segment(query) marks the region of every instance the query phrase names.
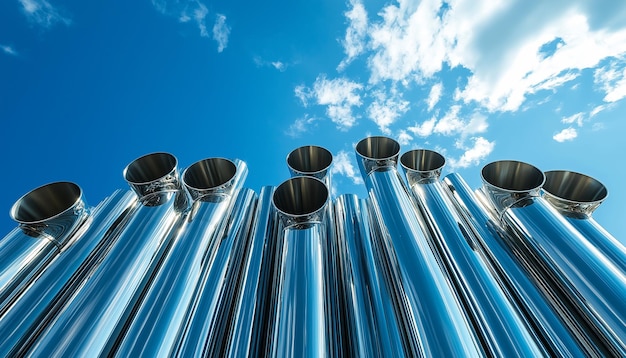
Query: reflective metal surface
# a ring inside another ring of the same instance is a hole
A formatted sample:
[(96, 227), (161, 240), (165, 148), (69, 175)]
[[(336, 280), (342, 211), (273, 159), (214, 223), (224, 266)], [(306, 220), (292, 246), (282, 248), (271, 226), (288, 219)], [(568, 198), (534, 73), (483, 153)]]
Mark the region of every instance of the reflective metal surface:
[(584, 174), (568, 171), (549, 171), (544, 173), (546, 177), (546, 182), (543, 187), (543, 196), (547, 202), (560, 212), (570, 224), (588, 240), (591, 244), (624, 273), (626, 274), (626, 246), (614, 237), (593, 219), (592, 214), (608, 196), (608, 191), (604, 185), (597, 180)]
[[(457, 173), (438, 180), (446, 160), (436, 152), (415, 149), (400, 156), (400, 144), (388, 137), (369, 137), (356, 144), (356, 156), (368, 194), (364, 199), (348, 193), (331, 200), (329, 195), (331, 152), (316, 146), (299, 147), (286, 159), (292, 178), (277, 187), (266, 186), (257, 194), (244, 186), (248, 166), (239, 159), (209, 158), (190, 165), (179, 181), (176, 157), (167, 153), (151, 153), (131, 162), (123, 172), (132, 191), (117, 191), (93, 208), (85, 206), (79, 186), (62, 181), (36, 189), (20, 198), (11, 211), (19, 226), (0, 241), (0, 356), (56, 356), (60, 357), (139, 356), (319, 357), (514, 356), (589, 357), (626, 356), (626, 283), (623, 246), (590, 216), (609, 193), (599, 181), (582, 174), (563, 171), (546, 173), (524, 162), (504, 161), (491, 163), (481, 170), (484, 187), (473, 192)], [(410, 187), (403, 182), (396, 168), (400, 158)]]
[(476, 238), (470, 235), (470, 230), (455, 210), (439, 179), (440, 172), (445, 163), (443, 156), (436, 152), (425, 150), (412, 150), (402, 155), (401, 162), (421, 214), (424, 218), (427, 228), (426, 234), (436, 248), (447, 269), (448, 274), (456, 286), (456, 292), (465, 307), (485, 349), (490, 355), (506, 357), (520, 357), (541, 356), (546, 354), (530, 327), (526, 323), (515, 305), (509, 299), (476, 250)]
[[(502, 220), (516, 237), (508, 244), (514, 247), (517, 255), (534, 260), (537, 264), (538, 272), (534, 275), (549, 276), (556, 289), (560, 290), (562, 300), (570, 302), (586, 321), (590, 329), (612, 354), (622, 356), (626, 355), (626, 303), (624, 294), (626, 290), (626, 276), (556, 212), (543, 198), (534, 196), (537, 189), (533, 185), (541, 185), (544, 181), (544, 174), (530, 165), (522, 163), (514, 166), (523, 170), (504, 170), (499, 174), (483, 169), (483, 179), (492, 204), (500, 211)], [(507, 206), (503, 206), (507, 192), (511, 197), (522, 198)], [(495, 162), (484, 167), (512, 167), (509, 163)], [(518, 183), (533, 183), (527, 186)]]
[(424, 235), (413, 205), (396, 169), (397, 160), (399, 153), (399, 144), (391, 139), (382, 137), (371, 137), (363, 140), (357, 144), (356, 148), (361, 170), (369, 195), (374, 215), (380, 228), (391, 271), (391, 285), (395, 290), (394, 294), (397, 313), (402, 318), (406, 334), (405, 349), (407, 355), (440, 356), (479, 356), (483, 354), (451, 285)]
[(283, 228), (278, 240), (282, 241), (277, 273), (278, 277), (276, 312), (269, 357), (324, 357), (336, 351), (329, 338), (327, 320), (331, 319), (327, 292), (328, 288), (325, 278), (327, 269), (324, 256), (324, 246), (327, 245), (326, 228), (322, 222), (329, 195), (328, 190), (321, 180), (310, 177), (295, 177), (284, 182), (278, 186), (273, 195), (273, 203), (279, 214)]

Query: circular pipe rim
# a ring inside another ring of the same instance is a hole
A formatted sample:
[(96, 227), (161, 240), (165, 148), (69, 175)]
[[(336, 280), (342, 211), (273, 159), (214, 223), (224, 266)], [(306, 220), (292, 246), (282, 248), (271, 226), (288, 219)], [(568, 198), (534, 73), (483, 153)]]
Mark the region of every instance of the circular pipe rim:
[[(323, 210), (328, 200), (329, 194), (329, 190), (324, 182), (314, 177), (303, 176), (288, 179), (279, 185), (274, 191), (272, 199), (273, 204), (278, 212), (292, 218), (299, 218), (309, 216)], [(306, 190), (313, 185), (312, 190)], [(321, 193), (322, 195), (315, 195), (315, 193)], [(293, 194), (295, 196), (289, 197)]]
[[(526, 193), (541, 189), (545, 181), (545, 176), (541, 170), (534, 166), (524, 162), (512, 160), (502, 160), (489, 163), (484, 166), (481, 172), (481, 178), (484, 184), (504, 192), (515, 193)], [(504, 178), (498, 170), (498, 166), (506, 166), (499, 171), (506, 168), (507, 172)], [(521, 179), (515, 177), (520, 175), (524, 175), (522, 182), (517, 182)], [(514, 167), (511, 173), (511, 167)]]
[[(320, 146), (310, 145), (299, 147), (291, 151), (288, 155), (286, 160), (289, 168), (296, 172), (303, 173), (308, 175), (312, 175), (321, 173), (328, 170), (331, 166), (333, 162), (333, 156), (331, 152), (325, 148)], [(328, 159), (326, 160), (321, 160), (325, 163), (326, 162), (328, 163), (320, 167), (320, 169), (310, 170), (304, 170), (300, 168), (296, 168), (290, 160), (295, 154), (299, 154), (301, 152), (305, 152), (308, 148), (309, 150), (314, 149), (316, 152), (323, 153), (324, 157), (323, 159)]]
[[(187, 188), (198, 191), (208, 191), (220, 188), (226, 186), (235, 178), (237, 171), (237, 167), (235, 163), (229, 159), (217, 157), (213, 157), (200, 160), (194, 163), (184, 171), (182, 177), (183, 183)], [(190, 184), (190, 175), (199, 175), (199, 178), (194, 178)], [(199, 180), (206, 180), (206, 185), (199, 185)]]
[[(46, 184), (32, 190), (20, 197), (13, 205), (10, 211), (10, 215), (13, 220), (21, 224), (35, 224), (45, 222), (56, 218), (68, 212), (79, 205), (82, 201), (83, 193), (82, 188), (73, 182), (61, 181)], [(34, 206), (35, 213), (30, 212), (34, 208), (29, 206)], [(56, 204), (51, 207), (51, 203)], [(37, 214), (42, 216), (37, 218)]]
[[(145, 185), (159, 180), (175, 173), (178, 163), (177, 158), (172, 154), (165, 152), (154, 152), (137, 158), (127, 165), (123, 172), (124, 179), (130, 184), (135, 185)], [(142, 171), (147, 171), (146, 173), (142, 173)]]

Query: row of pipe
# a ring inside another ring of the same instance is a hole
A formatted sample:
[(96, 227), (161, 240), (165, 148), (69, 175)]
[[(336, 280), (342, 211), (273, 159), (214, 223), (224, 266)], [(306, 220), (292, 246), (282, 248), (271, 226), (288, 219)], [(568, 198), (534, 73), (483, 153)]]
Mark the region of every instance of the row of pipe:
[(262, 187), (258, 195), (244, 186), (248, 166), (239, 159), (209, 158), (195, 163), (179, 174), (177, 159), (169, 153), (153, 153), (130, 162), (123, 174), (132, 191), (117, 191), (93, 208), (86, 205), (81, 188), (71, 182), (54, 183), (35, 189), (18, 200), (10, 211), (18, 226), (0, 241), (0, 356), (108, 356), (153, 356), (390, 357), (444, 356), (549, 357), (626, 356), (626, 247), (593, 219), (592, 214), (609, 193), (599, 181), (579, 173), (564, 171), (543, 172), (528, 163), (503, 160), (486, 165), (481, 172), (483, 187), (473, 191), (456, 172), (440, 178), (446, 159), (437, 152), (421, 149), (400, 153), (400, 144), (388, 137), (367, 137), (356, 145), (356, 159), (368, 193), (366, 199), (345, 193), (333, 199), (330, 194), (332, 153), (316, 145), (297, 148), (286, 157), (291, 178), (279, 185)]

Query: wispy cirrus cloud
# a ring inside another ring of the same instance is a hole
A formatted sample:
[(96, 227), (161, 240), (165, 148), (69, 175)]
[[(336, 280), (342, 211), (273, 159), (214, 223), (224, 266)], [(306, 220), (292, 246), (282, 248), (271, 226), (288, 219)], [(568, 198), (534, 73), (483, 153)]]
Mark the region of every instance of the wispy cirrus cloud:
[(215, 22), (212, 31), (213, 35), (213, 39), (218, 43), (218, 47), (217, 51), (222, 52), (227, 47), (230, 33), (232, 29), (226, 23), (226, 16), (222, 14), (217, 14)]
[(217, 50), (220, 54), (227, 47), (231, 28), (226, 23), (226, 16), (219, 13), (215, 13), (215, 20), (210, 33), (207, 22), (210, 17), (210, 12), (207, 6), (198, 0), (151, 0), (152, 4), (156, 10), (165, 15), (176, 17), (180, 23), (194, 23), (197, 27), (201, 37), (211, 38), (217, 42)]
[(347, 19), (349, 24), (343, 41), (342, 42), (346, 56), (340, 63), (337, 68), (340, 72), (341, 71), (360, 54), (365, 50), (365, 43), (368, 27), (367, 13), (363, 4), (358, 0), (351, 0), (349, 4), (353, 7), (344, 14)]
[(19, 2), (22, 6), (22, 11), (30, 22), (35, 24), (44, 28), (49, 28), (59, 23), (67, 26), (71, 24), (72, 22), (69, 16), (54, 6), (46, 0), (19, 0)]
[(304, 133), (308, 132), (311, 127), (315, 125), (315, 123), (319, 118), (309, 116), (308, 113), (302, 117), (295, 120), (288, 128), (285, 133), (292, 138), (296, 138), (301, 137)]
[(0, 45), (0, 49), (5, 53), (12, 56), (18, 56), (18, 52), (11, 46), (7, 45)]

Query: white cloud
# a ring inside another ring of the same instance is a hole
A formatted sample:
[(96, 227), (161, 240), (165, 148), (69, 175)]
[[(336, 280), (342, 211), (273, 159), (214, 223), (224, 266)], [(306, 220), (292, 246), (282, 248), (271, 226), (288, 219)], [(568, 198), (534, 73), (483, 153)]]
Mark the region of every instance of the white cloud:
[(409, 127), (408, 130), (417, 135), (421, 137), (427, 137), (431, 135), (433, 133), (434, 129), (437, 120), (434, 116), (430, 119), (425, 121), (421, 124), (417, 124), (413, 127)]
[(405, 130), (400, 130), (398, 136), (397, 135), (397, 140), (399, 144), (404, 146), (410, 144), (410, 143), (413, 139), (413, 137)]
[(326, 115), (342, 130), (346, 130), (355, 124), (356, 118), (352, 111), (352, 107), (359, 106), (362, 104), (361, 97), (357, 92), (361, 90), (363, 86), (344, 77), (328, 80), (325, 75), (321, 75), (316, 80), (312, 89), (306, 87), (302, 85), (296, 86), (295, 90), (295, 94), (302, 102), (306, 108), (309, 99), (314, 99), (318, 105), (326, 106)]
[(305, 115), (304, 117), (296, 119), (289, 127), (285, 133), (291, 137), (294, 138), (300, 137), (302, 134), (307, 132), (317, 119), (317, 118), (313, 117), (309, 117), (309, 115)]
[(450, 167), (454, 169), (455, 168), (465, 168), (469, 167), (473, 165), (477, 165), (490, 154), (493, 150), (495, 146), (495, 142), (491, 141), (491, 142), (486, 139), (482, 137), (472, 137), (473, 142), (473, 146), (469, 147), (462, 147), (465, 151), (459, 159), (450, 159)]
[[(259, 56), (255, 56), (254, 55), (253, 60), (257, 67), (271, 67), (281, 72), (283, 72), (287, 70), (287, 69), (291, 64), (279, 60), (273, 61), (269, 61), (265, 60)], [(297, 91), (297, 86), (296, 89)]]
[(436, 133), (444, 135), (452, 135), (461, 132), (465, 124), (459, 117), (460, 106), (456, 105), (451, 107), (449, 111), (435, 124), (433, 131)]
[(196, 7), (193, 11), (193, 17), (200, 31), (200, 35), (203, 37), (209, 37), (209, 35), (206, 26), (205, 19), (208, 14), (208, 10), (206, 6), (203, 4), (198, 2)]
[(577, 132), (575, 128), (570, 127), (565, 129), (564, 129), (558, 133), (553, 136), (553, 139), (558, 142), (570, 141), (576, 138), (577, 136)]
[(226, 16), (222, 14), (217, 14), (216, 20), (213, 29), (213, 39), (218, 43), (218, 47), (217, 51), (221, 53), (227, 46), (230, 33), (231, 29), (226, 23)]
[(358, 0), (351, 0), (352, 9), (348, 11), (344, 14), (349, 22), (345, 37), (342, 42), (346, 56), (340, 63), (337, 69), (341, 71), (360, 54), (365, 50), (365, 40), (368, 24), (367, 13), (363, 4)]
[[(380, 10), (378, 18), (369, 22), (367, 34), (368, 63), (371, 84), (389, 80), (406, 84), (436, 77), (446, 63), (447, 68), (461, 67), (469, 71), (468, 83), (458, 91), (457, 100), (476, 103), (490, 111), (517, 111), (529, 95), (545, 90), (553, 90), (578, 77), (584, 69), (596, 67), (604, 58), (625, 56), (626, 52), (626, 22), (619, 21), (620, 16), (626, 16), (626, 3), (598, 6), (587, 0), (557, 1), (546, 2), (471, 0), (440, 1), (421, 1), (399, 0), (397, 4), (387, 5)], [(626, 80), (616, 83), (605, 100), (614, 101), (626, 97)], [(435, 105), (436, 92), (431, 89), (432, 101), (426, 101), (430, 108)], [(620, 71), (620, 78), (626, 77)]]
[(349, 155), (346, 151), (340, 151), (334, 156), (333, 160), (333, 164), (331, 170), (331, 174), (339, 174), (344, 176), (350, 179), (354, 184), (359, 185), (363, 184), (363, 180), (359, 174), (358, 174), (353, 165)]
[(7, 45), (0, 45), (0, 49), (5, 53), (9, 55), (16, 56), (18, 55), (17, 51), (11, 46)]
[(382, 132), (389, 135), (391, 133), (389, 126), (395, 122), (400, 116), (408, 111), (409, 107), (409, 102), (400, 98), (395, 90), (392, 90), (388, 93), (382, 90), (378, 90), (373, 93), (374, 100), (368, 108), (368, 115), (377, 125)]
[(66, 26), (71, 24), (71, 19), (63, 14), (46, 0), (18, 0), (22, 6), (22, 9), (28, 20), (42, 27), (49, 28), (58, 23), (64, 24)]
[(612, 61), (609, 65), (596, 70), (594, 74), (594, 80), (596, 84), (600, 85), (602, 89), (606, 94), (604, 98), (604, 102), (615, 102), (626, 97), (626, 61)]
[(608, 105), (602, 104), (604, 105), (599, 105), (593, 108), (589, 115), (590, 117), (594, 117), (599, 113), (610, 107)]
[(561, 122), (565, 124), (572, 124), (576, 123), (578, 126), (582, 126), (583, 124), (584, 117), (584, 113), (580, 112), (567, 117), (562, 118)]
[(432, 86), (427, 100), (426, 101), (428, 107), (428, 111), (431, 111), (434, 107), (439, 101), (442, 93), (443, 88), (443, 84), (440, 82)]

